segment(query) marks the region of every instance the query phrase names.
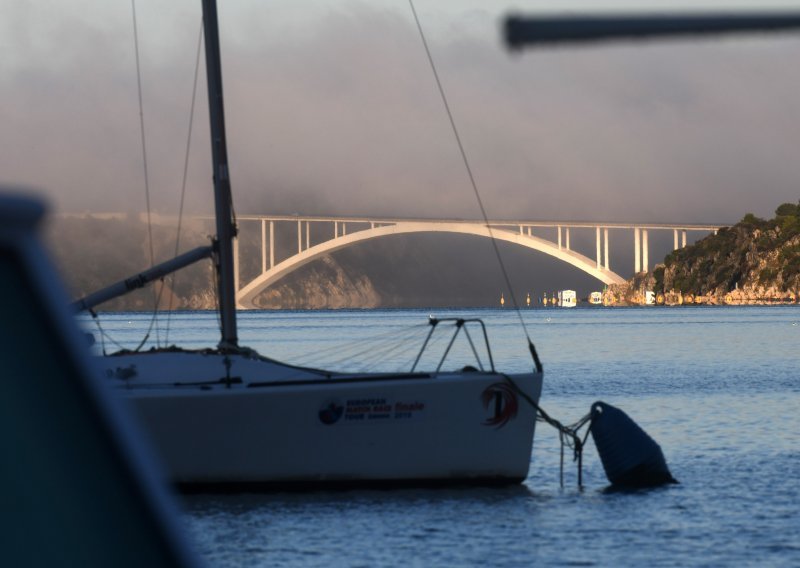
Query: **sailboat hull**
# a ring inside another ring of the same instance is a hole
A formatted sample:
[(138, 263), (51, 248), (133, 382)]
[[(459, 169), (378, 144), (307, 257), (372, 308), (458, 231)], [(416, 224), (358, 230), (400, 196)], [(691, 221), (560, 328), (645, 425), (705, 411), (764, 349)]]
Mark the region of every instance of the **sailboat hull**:
[[(135, 376), (126, 378), (125, 391), (173, 482), (185, 489), (229, 489), (278, 486), (442, 484), (459, 482), (488, 484), (521, 482), (527, 475), (531, 457), (536, 412), (519, 390), (538, 403), (543, 378), (539, 372), (508, 377), (496, 373), (466, 372), (402, 375), (323, 375), (270, 362), (217, 355), (180, 354), (183, 361), (173, 361), (179, 354), (167, 353), (116, 357), (110, 374), (126, 368), (126, 357), (134, 358), (138, 366), (134, 372), (153, 377), (142, 367), (165, 368), (158, 361), (176, 363), (186, 375), (188, 361), (197, 360), (198, 376), (192, 381), (137, 384)], [(227, 359), (226, 375), (208, 371)]]

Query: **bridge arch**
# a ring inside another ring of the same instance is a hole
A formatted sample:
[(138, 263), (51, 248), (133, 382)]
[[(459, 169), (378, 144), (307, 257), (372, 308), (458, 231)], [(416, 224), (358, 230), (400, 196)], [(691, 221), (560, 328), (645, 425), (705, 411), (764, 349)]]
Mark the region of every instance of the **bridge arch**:
[(334, 238), (316, 245), (286, 259), (264, 272), (246, 285), (237, 292), (237, 302), (240, 308), (254, 308), (253, 299), (267, 288), (291, 272), (317, 259), (322, 256), (363, 241), (392, 235), (416, 233), (447, 232), (494, 238), (515, 244), (547, 254), (571, 265), (598, 279), (605, 284), (621, 283), (625, 281), (622, 277), (612, 271), (597, 266), (596, 261), (572, 250), (559, 248), (557, 244), (535, 236), (522, 234), (503, 228), (491, 228), (491, 234), (486, 224), (474, 223), (452, 223), (444, 222), (436, 223), (407, 221), (362, 230)]

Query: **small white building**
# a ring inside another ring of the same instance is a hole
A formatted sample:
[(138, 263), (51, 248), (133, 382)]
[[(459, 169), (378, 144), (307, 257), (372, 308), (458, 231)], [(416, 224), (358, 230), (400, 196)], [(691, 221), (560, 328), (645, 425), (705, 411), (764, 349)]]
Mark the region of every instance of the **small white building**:
[(562, 307), (576, 307), (577, 303), (577, 298), (575, 290), (564, 290), (558, 292), (559, 304)]

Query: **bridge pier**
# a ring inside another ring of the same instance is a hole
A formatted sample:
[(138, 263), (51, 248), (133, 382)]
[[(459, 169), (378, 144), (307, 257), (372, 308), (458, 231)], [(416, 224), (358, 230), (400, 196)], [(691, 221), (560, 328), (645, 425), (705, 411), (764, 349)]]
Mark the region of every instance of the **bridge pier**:
[(647, 272), (649, 271), (649, 255), (648, 230), (643, 228), (635, 227), (634, 230), (634, 245), (635, 249), (634, 260), (634, 273)]
[(649, 272), (649, 259), (648, 232), (646, 229), (642, 229), (642, 272)]
[[(677, 250), (680, 248), (685, 248), (687, 245), (687, 229), (674, 228), (673, 231), (673, 250)], [(713, 233), (717, 235), (717, 229), (713, 229)], [(680, 247), (679, 244), (679, 231), (680, 233)]]
[(596, 228), (596, 265), (597, 269), (601, 269), (601, 244), (600, 235), (601, 235), (599, 225)]
[(298, 248), (298, 254), (302, 253), (303, 249), (302, 248), (302, 223), (299, 219), (297, 222)]
[(604, 252), (605, 264), (604, 266), (605, 270), (610, 270), (609, 253), (609, 238), (608, 228), (604, 228)]
[(266, 272), (267, 258), (266, 235), (266, 220), (261, 219), (261, 271), (262, 273)]

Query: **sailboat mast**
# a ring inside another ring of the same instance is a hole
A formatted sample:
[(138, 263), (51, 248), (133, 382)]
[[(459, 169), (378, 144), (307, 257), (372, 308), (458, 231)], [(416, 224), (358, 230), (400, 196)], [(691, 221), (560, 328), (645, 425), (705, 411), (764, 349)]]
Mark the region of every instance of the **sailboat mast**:
[(210, 126), (212, 150), (217, 240), (218, 286), (218, 297), (221, 322), (221, 333), (220, 348), (236, 348), (238, 344), (235, 300), (233, 250), (232, 241), (236, 231), (233, 220), (224, 117), (222, 78), (216, 0), (202, 0)]

